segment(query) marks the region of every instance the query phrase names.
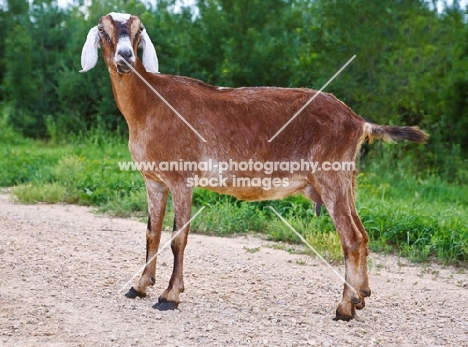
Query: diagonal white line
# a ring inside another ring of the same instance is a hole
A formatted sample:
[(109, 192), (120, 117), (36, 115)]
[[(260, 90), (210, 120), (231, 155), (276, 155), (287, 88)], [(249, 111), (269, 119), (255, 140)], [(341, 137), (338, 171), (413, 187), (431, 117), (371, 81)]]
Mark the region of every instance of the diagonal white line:
[(270, 142), (274, 139), (301, 113), (304, 109), (306, 107), (328, 86), (328, 84), (332, 82), (351, 62), (356, 56), (355, 54), (351, 59), (349, 59), (347, 63), (337, 72), (336, 72), (334, 76), (329, 79), (329, 80), (311, 99), (307, 101), (307, 103), (302, 106), (300, 110), (296, 112), (282, 128), (278, 130), (276, 134), (267, 141)]
[(159, 255), (173, 240), (173, 239), (177, 237), (181, 231), (185, 229), (205, 208), (207, 206), (203, 206), (200, 210), (198, 210), (188, 222), (172, 236), (170, 240), (165, 243), (158, 251), (155, 255), (148, 260), (145, 265), (140, 268), (133, 276), (118, 292), (119, 293), (127, 287), (141, 271), (143, 271), (145, 267)]
[(354, 287), (349, 284), (342, 275), (335, 270), (315, 249), (305, 240), (303, 236), (292, 227), (272, 206), (269, 206), (272, 211), (293, 231), (301, 240), (301, 241), (309, 247), (316, 255), (318, 257), (345, 283), (351, 288), (353, 292), (357, 294), (357, 292), (354, 288)]
[(138, 73), (134, 67), (129, 64), (121, 55), (118, 56), (126, 63), (128, 67), (130, 67), (135, 74), (153, 91), (170, 109), (188, 126), (203, 142), (207, 142), (191, 124), (181, 115), (180, 114), (168, 101), (157, 91)]

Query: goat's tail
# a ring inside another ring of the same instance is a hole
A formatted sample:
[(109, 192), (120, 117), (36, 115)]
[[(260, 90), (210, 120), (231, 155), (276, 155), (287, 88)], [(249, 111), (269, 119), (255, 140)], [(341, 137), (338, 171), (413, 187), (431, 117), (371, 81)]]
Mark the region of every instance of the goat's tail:
[(429, 135), (417, 127), (413, 126), (383, 126), (371, 123), (366, 122), (364, 125), (364, 141), (365, 139), (369, 140), (369, 143), (373, 143), (373, 139), (378, 139), (382, 140), (386, 142), (392, 142), (394, 143), (403, 140), (407, 140), (418, 143), (426, 143), (429, 137)]

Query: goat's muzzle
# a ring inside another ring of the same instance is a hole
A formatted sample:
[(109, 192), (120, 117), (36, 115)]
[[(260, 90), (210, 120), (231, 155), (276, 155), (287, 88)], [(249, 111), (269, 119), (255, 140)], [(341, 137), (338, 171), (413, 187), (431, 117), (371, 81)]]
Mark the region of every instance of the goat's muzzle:
[(115, 61), (118, 73), (128, 73), (132, 71), (131, 67), (134, 67), (134, 62), (135, 60), (134, 55), (132, 50), (126, 49), (122, 49), (117, 52), (117, 53)]

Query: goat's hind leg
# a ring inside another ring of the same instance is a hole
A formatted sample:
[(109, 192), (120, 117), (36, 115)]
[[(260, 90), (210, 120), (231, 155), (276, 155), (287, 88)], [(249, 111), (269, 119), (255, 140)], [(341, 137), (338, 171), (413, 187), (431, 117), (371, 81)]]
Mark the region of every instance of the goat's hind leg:
[(345, 258), (345, 282), (343, 292), (343, 298), (336, 311), (336, 315), (335, 320), (343, 320), (347, 321), (355, 317), (356, 305), (360, 304), (362, 297), (360, 293), (361, 280), (360, 279), (361, 245), (363, 241), (363, 236), (355, 222), (352, 213), (355, 209), (353, 197), (349, 190), (342, 187), (346, 184), (342, 186), (330, 186), (323, 190), (322, 197), (333, 220), (340, 238)]
[(371, 294), (371, 290), (369, 286), (367, 259), (369, 253), (368, 244), (368, 235), (357, 213), (356, 209), (353, 210), (351, 212), (354, 221), (359, 230), (360, 230), (363, 237), (360, 249), (359, 279), (360, 299), (360, 303), (356, 305), (356, 309), (361, 309), (365, 307), (365, 297), (369, 297)]
[(353, 177), (352, 186), (349, 191), (349, 195), (353, 204), (350, 205), (350, 211), (354, 222), (357, 227), (361, 233), (362, 237), (362, 242), (360, 246), (360, 256), (359, 271), (358, 269), (360, 303), (356, 305), (356, 309), (363, 309), (365, 306), (365, 297), (369, 297), (371, 295), (371, 291), (369, 285), (368, 273), (367, 258), (369, 253), (368, 242), (368, 234), (358, 214), (355, 204), (356, 197), (355, 196), (356, 176), (356, 172), (354, 172)]
[(155, 258), (148, 263), (148, 261), (156, 255), (158, 251), (161, 235), (162, 226), (165, 212), (168, 194), (168, 189), (165, 185), (146, 179), (146, 185), (149, 214), (146, 236), (146, 266), (141, 277), (135, 286), (130, 289), (125, 295), (127, 298), (145, 297), (147, 293), (147, 288), (155, 284), (156, 263), (157, 259)]

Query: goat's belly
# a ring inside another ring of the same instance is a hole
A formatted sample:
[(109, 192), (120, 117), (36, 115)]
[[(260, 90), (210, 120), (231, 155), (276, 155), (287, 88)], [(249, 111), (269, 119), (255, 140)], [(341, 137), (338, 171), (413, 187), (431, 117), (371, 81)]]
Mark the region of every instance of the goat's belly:
[[(273, 182), (267, 179), (263, 179), (258, 181), (247, 180), (233, 181), (231, 186), (206, 186), (205, 188), (219, 193), (233, 196), (240, 200), (252, 201), (269, 200), (274, 200), (286, 198), (286, 197), (300, 193), (308, 183), (306, 180), (289, 180), (279, 187), (275, 187)], [(279, 184), (279, 181), (274, 183)]]

